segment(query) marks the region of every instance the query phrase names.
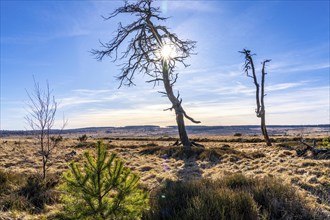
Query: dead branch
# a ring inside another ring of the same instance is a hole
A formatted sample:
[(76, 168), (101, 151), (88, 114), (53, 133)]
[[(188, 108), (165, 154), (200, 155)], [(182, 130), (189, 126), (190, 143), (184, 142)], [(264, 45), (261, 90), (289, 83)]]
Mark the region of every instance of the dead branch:
[(201, 123), (201, 121), (194, 120), (194, 119), (186, 114), (186, 113), (182, 108), (183, 113), (185, 117), (186, 118), (193, 122), (194, 123)]
[[(108, 20), (120, 14), (127, 14), (136, 16), (136, 20), (126, 26), (119, 22), (119, 24), (114, 38), (106, 43), (101, 43), (102, 50), (92, 50), (91, 52), (100, 62), (105, 57), (109, 57), (114, 63), (118, 59), (123, 61), (121, 71), (118, 77), (120, 83), (119, 88), (123, 85), (129, 86), (134, 85), (133, 79), (136, 74), (141, 73), (148, 74), (152, 79), (148, 81), (155, 84), (163, 81), (165, 92), (160, 92), (167, 96), (172, 103), (172, 107), (165, 110), (175, 110), (180, 139), (184, 146), (191, 146), (185, 127), (184, 121), (184, 117), (195, 123), (200, 123), (187, 115), (181, 106), (182, 100), (179, 93), (175, 96), (172, 88), (178, 79), (178, 75), (175, 71), (178, 65), (189, 66), (184, 61), (194, 54), (193, 51), (197, 42), (190, 40), (182, 40), (167, 27), (157, 23), (168, 20), (160, 15), (160, 9), (152, 6), (153, 0), (141, 0), (133, 2), (125, 1), (124, 6), (118, 8), (108, 16), (103, 18)], [(171, 45), (176, 54), (173, 57), (165, 58), (161, 56), (161, 51), (164, 45)], [(129, 45), (123, 51), (121, 56), (119, 56), (119, 51), (124, 42)]]
[(201, 148), (205, 148), (205, 146), (194, 141), (190, 142), (192, 143), (192, 146), (200, 147)]
[(322, 154), (325, 155), (325, 158), (330, 158), (330, 149), (326, 148), (316, 148), (316, 142), (317, 141), (313, 140), (313, 146), (308, 144), (302, 140), (298, 141), (305, 146), (307, 147), (301, 150), (300, 149), (296, 150), (297, 156), (303, 156), (309, 151), (311, 151), (313, 155), (314, 156), (318, 156)]

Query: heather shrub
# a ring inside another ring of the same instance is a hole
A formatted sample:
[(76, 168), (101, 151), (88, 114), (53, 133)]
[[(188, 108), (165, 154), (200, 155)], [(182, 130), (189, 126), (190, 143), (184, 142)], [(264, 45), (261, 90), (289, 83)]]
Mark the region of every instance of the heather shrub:
[(19, 174), (0, 171), (0, 210), (4, 211), (15, 210), (22, 211), (26, 211), (32, 214), (39, 213), (43, 211), (46, 204), (52, 204), (58, 201), (58, 193), (54, 188), (57, 183), (56, 178), (49, 177), (45, 181), (41, 175), (33, 174), (35, 175), (26, 176)]
[(0, 196), (8, 191), (9, 185), (8, 174), (2, 170), (0, 170)]
[(305, 199), (300, 196), (292, 186), (284, 184), (278, 180), (269, 177), (261, 178), (249, 178), (239, 174), (233, 174), (218, 180), (211, 180), (203, 179), (186, 182), (182, 181), (173, 182), (173, 181), (166, 182), (164, 186), (152, 193), (150, 204), (150, 210), (144, 213), (144, 219), (185, 219), (189, 220), (198, 219), (214, 219), (218, 220), (237, 219), (251, 220), (260, 219), (294, 219), (298, 220), (317, 219), (325, 219), (325, 216), (310, 208)]
[(85, 134), (83, 135), (78, 137), (78, 141), (82, 142), (86, 142), (88, 138), (89, 137)]
[(258, 218), (258, 208), (252, 197), (249, 193), (241, 191), (235, 191), (226, 187), (219, 187), (217, 183), (213, 181), (204, 179), (202, 180), (196, 180), (188, 182), (167, 182), (165, 186), (154, 194), (151, 198), (151, 210), (144, 215), (145, 219), (184, 219), (188, 220), (195, 219), (205, 220), (212, 219), (238, 219), (253, 220)]
[(44, 208), (46, 204), (53, 204), (57, 201), (59, 196), (58, 192), (54, 189), (58, 182), (57, 181), (55, 177), (48, 177), (47, 179), (43, 179), (41, 175), (37, 174), (30, 176), (27, 179), (26, 183), (19, 189), (18, 194), (20, 196), (22, 196), (27, 199), (27, 200), (31, 205), (31, 210), (28, 210), (33, 213), (37, 213), (41, 212)]
[(249, 190), (253, 195), (254, 199), (260, 207), (260, 211), (266, 216), (270, 219), (298, 219), (302, 220), (317, 219), (322, 219), (314, 210), (310, 209), (308, 205), (306, 200), (302, 197), (298, 195), (297, 191), (291, 185), (285, 184), (273, 178), (264, 178), (259, 180), (255, 179), (253, 185)]
[(219, 148), (215, 147), (211, 148), (205, 148), (205, 149), (197, 147), (192, 147), (191, 150), (187, 150), (183, 147), (174, 146), (164, 147), (160, 146), (152, 147), (146, 147), (142, 148), (139, 153), (142, 155), (157, 155), (161, 157), (166, 154), (169, 157), (177, 159), (181, 159), (194, 158), (197, 160), (207, 161), (214, 162), (219, 162), (225, 154), (226, 155), (236, 155), (239, 159), (244, 158), (250, 158), (251, 156), (246, 153), (238, 151), (234, 149), (231, 149), (229, 145), (223, 145), (225, 146)]

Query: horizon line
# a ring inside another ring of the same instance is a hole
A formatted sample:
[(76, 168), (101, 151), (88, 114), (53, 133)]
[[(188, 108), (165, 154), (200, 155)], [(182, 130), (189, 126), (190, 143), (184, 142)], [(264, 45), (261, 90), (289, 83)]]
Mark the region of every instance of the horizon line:
[[(161, 125), (126, 125), (124, 126), (93, 126), (89, 127), (69, 128), (63, 129), (63, 131), (73, 130), (86, 129), (92, 129), (99, 128), (97, 129), (114, 128), (119, 128), (148, 127), (169, 128), (177, 127), (177, 125), (159, 126)], [(330, 123), (328, 124), (324, 123), (326, 124), (290, 124), (270, 125), (265, 126), (267, 127), (329, 127), (330, 129)], [(250, 124), (252, 125), (186, 125), (186, 128), (193, 127), (257, 127), (261, 126), (259, 124), (255, 125)], [(7, 131), (33, 131), (35, 130), (21, 129), (0, 129), (0, 132)], [(54, 131), (58, 130), (62, 129), (55, 128), (53, 129), (49, 129)]]

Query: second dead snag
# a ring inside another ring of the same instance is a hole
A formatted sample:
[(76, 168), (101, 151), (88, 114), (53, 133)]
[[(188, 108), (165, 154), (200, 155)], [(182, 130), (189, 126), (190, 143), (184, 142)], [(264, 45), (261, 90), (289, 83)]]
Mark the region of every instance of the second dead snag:
[[(261, 89), (261, 93), (260, 90), (260, 86), (256, 75), (254, 63), (252, 57), (252, 56), (256, 54), (251, 54), (251, 51), (246, 49), (242, 49), (244, 50), (238, 52), (245, 54), (245, 59), (244, 70), (248, 77), (249, 77), (253, 78), (256, 89), (256, 106), (257, 104), (256, 113), (257, 117), (261, 118), (261, 127), (262, 133), (268, 146), (272, 145), (267, 131), (265, 117), (265, 110), (264, 97), (266, 96), (264, 92), (265, 75), (266, 75), (265, 69), (265, 65), (272, 60), (267, 59), (262, 62), (262, 68)], [(252, 72), (252, 76), (251, 74), (250, 72)]]
[[(104, 19), (108, 20), (122, 14), (132, 15), (136, 16), (136, 20), (129, 25), (123, 26), (120, 22), (114, 38), (107, 43), (102, 43), (103, 50), (93, 50), (92, 52), (98, 60), (102, 60), (106, 56), (110, 57), (114, 63), (118, 59), (127, 61), (122, 64), (121, 74), (117, 77), (121, 85), (134, 85), (133, 79), (135, 74), (142, 73), (149, 75), (152, 78), (147, 83), (153, 83), (154, 85), (163, 84), (165, 91), (160, 92), (170, 99), (172, 106), (166, 110), (174, 110), (176, 115), (176, 120), (181, 144), (189, 151), (194, 142), (189, 140), (186, 130), (184, 117), (194, 123), (201, 123), (187, 115), (182, 106), (182, 100), (178, 92), (176, 96), (172, 89), (178, 78), (178, 73), (175, 73), (175, 69), (179, 63), (185, 67), (189, 66), (184, 61), (191, 55), (196, 43), (195, 41), (181, 39), (174, 33), (170, 32), (169, 28), (158, 23), (166, 20), (168, 18), (161, 17), (159, 8), (151, 6), (153, 0), (140, 0), (136, 2), (131, 2), (125, 1), (124, 7), (119, 7), (111, 14)], [(118, 53), (120, 45), (127, 48), (122, 53)]]

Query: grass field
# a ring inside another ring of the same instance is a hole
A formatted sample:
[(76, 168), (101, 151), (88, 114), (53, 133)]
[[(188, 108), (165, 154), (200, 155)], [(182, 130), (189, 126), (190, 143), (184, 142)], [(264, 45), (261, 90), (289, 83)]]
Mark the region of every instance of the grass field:
[[(141, 176), (141, 183), (150, 191), (156, 190), (163, 185), (165, 181), (188, 180), (199, 179), (203, 177), (212, 180), (220, 179), (231, 174), (241, 173), (248, 177), (274, 177), (284, 183), (294, 186), (297, 190), (307, 201), (310, 206), (324, 213), (330, 213), (330, 159), (318, 159), (310, 155), (298, 157), (295, 150), (302, 147), (293, 136), (275, 137), (276, 143), (271, 147), (267, 147), (260, 137), (252, 136), (212, 136), (194, 137), (205, 146), (204, 150), (196, 148), (191, 155), (183, 154), (178, 146), (172, 146), (174, 138), (146, 137), (111, 138), (104, 136), (89, 136), (86, 142), (78, 142), (78, 135), (65, 135), (63, 140), (51, 155), (49, 173), (56, 175), (60, 175), (67, 170), (69, 161), (80, 161), (85, 150), (92, 150), (96, 141), (102, 140), (108, 151), (115, 153), (126, 162), (126, 165)], [(3, 171), (23, 175), (33, 174), (41, 171), (41, 157), (39, 156), (35, 138), (30, 136), (9, 136), (1, 138), (0, 153), (0, 166)], [(60, 205), (56, 204), (46, 207), (42, 214), (34, 215), (14, 211), (0, 212), (0, 218), (6, 219), (10, 217), (28, 219), (47, 217), (56, 211)]]

